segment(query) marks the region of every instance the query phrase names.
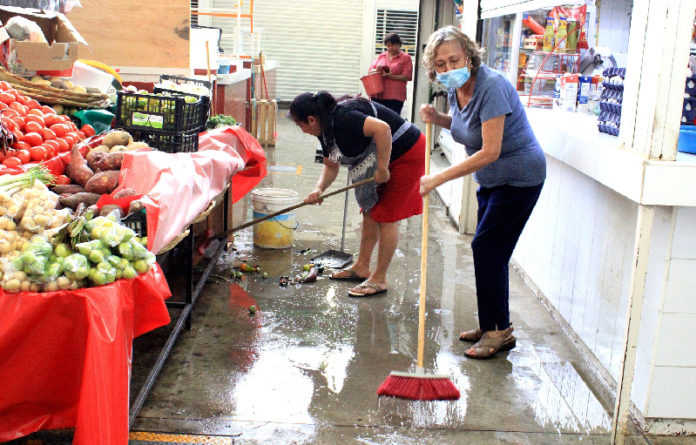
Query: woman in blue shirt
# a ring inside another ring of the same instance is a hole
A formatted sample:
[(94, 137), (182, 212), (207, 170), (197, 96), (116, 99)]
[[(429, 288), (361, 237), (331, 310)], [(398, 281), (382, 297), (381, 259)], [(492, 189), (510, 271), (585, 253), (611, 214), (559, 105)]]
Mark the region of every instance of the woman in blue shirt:
[(476, 342), (464, 353), (470, 358), (490, 358), (499, 351), (513, 349), (516, 344), (509, 312), (509, 277), (508, 264), (519, 237), (539, 197), (545, 178), (546, 166), (544, 154), (530, 126), (516, 90), (504, 76), (482, 64), (478, 45), (456, 27), (449, 26), (433, 32), (424, 53), (423, 62), (432, 81), (436, 80), (447, 87), (450, 114), (439, 113), (430, 105), (421, 105), (420, 116), (425, 123), (433, 123), (450, 130), (454, 140), (465, 145), (468, 156), (465, 160), (434, 175), (422, 176), (420, 194), (425, 195), (438, 186), (453, 179), (472, 174), (479, 185), (477, 196), (479, 206), (477, 229), (472, 242), (477, 294), (479, 329), (462, 332), (460, 336), (461, 341)]

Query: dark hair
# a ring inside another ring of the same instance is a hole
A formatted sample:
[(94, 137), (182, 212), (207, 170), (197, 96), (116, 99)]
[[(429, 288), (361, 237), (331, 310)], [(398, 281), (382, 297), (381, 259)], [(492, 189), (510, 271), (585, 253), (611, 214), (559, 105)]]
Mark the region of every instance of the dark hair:
[(400, 37), (397, 33), (390, 33), (384, 38), (383, 43), (386, 44), (388, 43), (402, 45), (402, 41)]
[(313, 116), (318, 119), (322, 127), (322, 131), (333, 140), (333, 120), (331, 116), (334, 109), (337, 103), (336, 99), (327, 91), (320, 91), (315, 94), (309, 93), (303, 93), (295, 97), (291, 103), (288, 114), (293, 121), (306, 123), (309, 116)]

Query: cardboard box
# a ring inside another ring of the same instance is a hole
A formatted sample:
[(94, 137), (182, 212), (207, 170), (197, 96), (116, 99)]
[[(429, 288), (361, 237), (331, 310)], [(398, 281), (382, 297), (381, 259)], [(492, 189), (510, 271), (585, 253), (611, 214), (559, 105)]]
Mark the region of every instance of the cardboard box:
[(0, 42), (2, 49), (0, 56), (0, 61), (7, 69), (16, 74), (29, 76), (39, 73), (56, 75), (60, 72), (69, 76), (74, 62), (78, 56), (78, 45), (88, 45), (63, 13), (5, 6), (0, 6), (0, 21), (5, 24), (12, 16), (21, 16), (38, 23), (49, 43), (43, 43), (24, 41), (18, 41), (9, 37), (5, 29), (0, 27)]

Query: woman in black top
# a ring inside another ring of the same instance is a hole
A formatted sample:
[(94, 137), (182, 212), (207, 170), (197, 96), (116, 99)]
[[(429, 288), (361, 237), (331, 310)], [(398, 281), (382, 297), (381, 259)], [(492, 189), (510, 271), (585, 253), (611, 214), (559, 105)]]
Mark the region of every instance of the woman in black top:
[[(361, 98), (345, 97), (337, 101), (329, 92), (322, 91), (316, 94), (306, 93), (298, 95), (291, 104), (289, 115), (304, 132), (318, 137), (323, 151), (324, 165), (315, 189), (305, 199), (305, 203), (320, 203), (318, 198), (335, 180), (341, 163), (348, 164), (352, 182), (374, 176), (375, 182), (356, 188), (356, 198), (363, 214), (363, 222), (359, 255), (355, 263), (348, 269), (332, 274), (331, 279), (362, 281), (348, 292), (352, 296), (368, 296), (385, 292), (388, 286), (386, 277), (388, 268), (398, 243), (398, 221), (422, 213), (422, 199), (419, 193), (419, 181), (424, 172), (425, 138), (415, 126), (384, 106)], [(370, 272), (370, 261), (374, 247), (378, 247), (377, 264), (374, 270)]]

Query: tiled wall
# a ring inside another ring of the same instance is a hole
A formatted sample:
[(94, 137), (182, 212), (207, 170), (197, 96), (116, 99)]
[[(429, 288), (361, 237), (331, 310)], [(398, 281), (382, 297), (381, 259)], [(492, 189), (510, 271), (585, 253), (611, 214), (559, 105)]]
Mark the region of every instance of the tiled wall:
[[(648, 388), (645, 400), (640, 400), (638, 393), (634, 391), (634, 399), (645, 407), (644, 413), (645, 417), (672, 418), (696, 418), (696, 351), (696, 346), (691, 339), (696, 337), (696, 238), (693, 231), (696, 226), (696, 208), (659, 208), (652, 239), (647, 286), (641, 326), (641, 344), (650, 348), (645, 351), (640, 351), (638, 367), (634, 386)], [(645, 372), (642, 368), (648, 368), (650, 372)]]
[[(547, 157), (548, 166), (547, 179), (540, 199), (514, 253), (514, 259), (615, 379), (620, 371), (637, 215), (637, 204), (562, 163)], [(652, 235), (632, 399), (645, 417), (668, 418), (696, 418), (696, 349), (696, 281), (696, 208), (657, 207)]]
[(547, 179), (539, 201), (515, 250), (514, 257), (524, 271), (566, 320), (581, 339), (616, 379), (619, 372), (625, 323), (637, 209), (637, 205), (574, 169), (548, 157)]

